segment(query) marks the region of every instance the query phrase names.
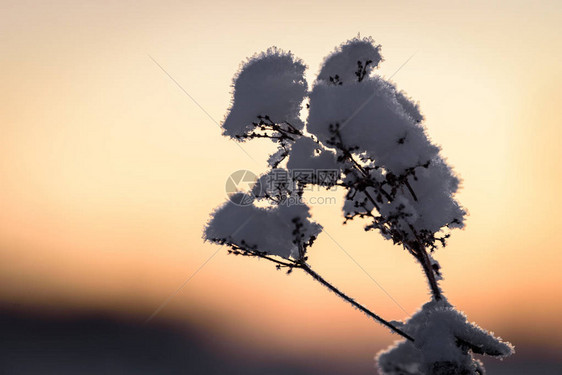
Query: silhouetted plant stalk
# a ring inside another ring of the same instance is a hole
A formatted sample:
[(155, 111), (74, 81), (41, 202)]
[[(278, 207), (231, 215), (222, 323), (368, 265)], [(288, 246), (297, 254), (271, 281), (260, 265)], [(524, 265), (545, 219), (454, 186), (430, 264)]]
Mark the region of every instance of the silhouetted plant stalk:
[(281, 260), (264, 252), (258, 251), (255, 247), (245, 244), (242, 246), (231, 243), (226, 239), (213, 239), (214, 243), (225, 244), (230, 247), (229, 253), (235, 255), (251, 256), (261, 258), (275, 263), (278, 270), (287, 268), (287, 273), (291, 273), (295, 269), (301, 269), (309, 275), (316, 281), (326, 287), (332, 292), (374, 320), (390, 329), (393, 332), (413, 342), (414, 338), (398, 328), (394, 326), (388, 321), (359, 303), (354, 299), (343, 292), (312, 269), (306, 262), (306, 258), (305, 254), (306, 250), (302, 243), (299, 244), (299, 253), (301, 257), (299, 260), (291, 260), (287, 259)]
[[(206, 240), (229, 246), (230, 254), (266, 259), (288, 273), (300, 269), (346, 302), (405, 339), (377, 356), (380, 372), (387, 374), (483, 374), (483, 366), (470, 352), (501, 357), (513, 354), (513, 347), (467, 321), (465, 316), (448, 303), (439, 286), (440, 267), (431, 255), (438, 246), (445, 247), (449, 233), (441, 230), (462, 227), (466, 212), (453, 198), (458, 186), (458, 179), (419, 126), (423, 119), (417, 105), (389, 82), (369, 75), (382, 59), (373, 40), (356, 38), (350, 41), (326, 60), (312, 91), (307, 91), (303, 63), (290, 55), (273, 48), (249, 62), (233, 85), (241, 95), (234, 95), (233, 106), (223, 124), (224, 134), (240, 141), (256, 138), (268, 138), (277, 144), (277, 150), (268, 160), (270, 171), (261, 177), (265, 179), (277, 172), (284, 172), (283, 176), (289, 176), (289, 169), (336, 171), (329, 180), (311, 177), (285, 177), (280, 184), (268, 189), (256, 184), (252, 190), (254, 198), (270, 203), (268, 209), (252, 204), (242, 209), (235, 199), (217, 209), (205, 232)], [(405, 323), (392, 324), (350, 297), (320, 275), (308, 263), (307, 250), (322, 231), (321, 225), (312, 221), (308, 205), (294, 209), (293, 205), (285, 205), (286, 198), (296, 196), (302, 199), (306, 185), (315, 185), (328, 188), (337, 186), (345, 188), (344, 223), (355, 218), (365, 219), (365, 231), (377, 230), (384, 238), (402, 246), (421, 266), (433, 299)], [(231, 224), (250, 213), (258, 216), (251, 230), (235, 237)], [(373, 88), (373, 94), (365, 101), (364, 91), (339, 90), (347, 81), (364, 82), (364, 88)], [(315, 102), (306, 124), (301, 121), (301, 105), (308, 96), (307, 109)], [(354, 118), (376, 95), (381, 101), (362, 117)], [(356, 66), (349, 65), (348, 56), (358, 56)], [(241, 201), (252, 196), (241, 192), (236, 195)], [(271, 105), (271, 97), (279, 102), (279, 108)], [(287, 166), (277, 170), (284, 160)], [(356, 105), (353, 114), (348, 110)], [(257, 113), (258, 108), (267, 113)]]
[(385, 326), (395, 333), (396, 333), (410, 341), (416, 341), (411, 336), (399, 329), (394, 326), (389, 322), (382, 318), (354, 300), (354, 299), (348, 296), (337, 288), (327, 281), (317, 273), (310, 268), (305, 262), (297, 267), (300, 268), (311, 276), (317, 281), (326, 287), (341, 298), (349, 303), (353, 306), (361, 311), (376, 321)]

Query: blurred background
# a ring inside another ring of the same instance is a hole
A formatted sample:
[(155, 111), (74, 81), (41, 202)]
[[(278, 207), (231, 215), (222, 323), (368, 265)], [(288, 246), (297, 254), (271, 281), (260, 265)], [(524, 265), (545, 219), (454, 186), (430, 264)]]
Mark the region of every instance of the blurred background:
[[(561, 111), (562, 3), (553, 1), (458, 2), (419, 2), (251, 1), (0, 1), (0, 245), (0, 373), (5, 374), (169, 374), (375, 374), (373, 355), (398, 339), (301, 273), (287, 275), (262, 261), (232, 256), (200, 238), (211, 211), (226, 200), (225, 181), (232, 172), (245, 168), (257, 174), (266, 171), (266, 157), (275, 147), (264, 140), (242, 145), (247, 154), (222, 135), (218, 125), (230, 104), (232, 77), (246, 58), (273, 45), (292, 51), (309, 65), (308, 80), (312, 83), (323, 59), (337, 45), (361, 33), (380, 42), (385, 60), (379, 70), (420, 103), (430, 135), (464, 181), (458, 199), (470, 212), (466, 229), (454, 232), (447, 247), (436, 254), (444, 273), (443, 288), (450, 301), (475, 322), (516, 345), (517, 355), (504, 361), (486, 360), (490, 374), (562, 374), (562, 284), (560, 168)], [(421, 270), (410, 256), (373, 232), (365, 233), (359, 222), (342, 227), (343, 192), (334, 192), (337, 203), (314, 205), (313, 214), (331, 236), (322, 235), (310, 252), (310, 263), (329, 280), (385, 318), (403, 320), (430, 298)], [(152, 58), (188, 93), (183, 92)]]

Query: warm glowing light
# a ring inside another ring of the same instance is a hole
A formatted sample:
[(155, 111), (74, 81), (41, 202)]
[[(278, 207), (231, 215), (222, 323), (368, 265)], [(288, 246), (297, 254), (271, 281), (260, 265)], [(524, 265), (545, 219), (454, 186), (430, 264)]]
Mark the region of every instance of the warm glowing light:
[[(466, 230), (453, 233), (449, 247), (437, 253), (445, 273), (444, 289), (451, 300), (475, 320), (514, 342), (543, 335), (562, 348), (560, 272), (561, 176), (559, 141), (562, 137), (559, 100), (562, 96), (559, 4), (521, 5), (448, 4), (427, 8), (419, 4), (395, 5), (368, 3), (359, 14), (352, 5), (324, 1), (322, 7), (308, 3), (212, 2), (197, 4), (171, 1), (168, 6), (149, 2), (93, 3), (60, 2), (56, 5), (12, 3), (0, 17), (0, 33), (3, 37), (0, 106), (0, 301), (58, 309), (99, 309), (146, 317), (218, 248), (202, 242), (201, 232), (211, 210), (225, 200), (224, 183), (230, 173), (243, 168), (259, 173), (265, 170), (264, 157), (271, 149), (266, 142), (243, 146), (254, 162), (232, 142), (220, 136), (220, 128), (149, 59), (149, 53), (220, 123), (229, 105), (231, 79), (242, 59), (273, 44), (289, 49), (309, 64), (312, 80), (323, 57), (336, 44), (357, 34), (372, 35), (383, 47), (384, 61), (380, 73), (388, 77), (412, 54), (416, 54), (393, 79), (421, 104), (429, 131), (464, 181), (459, 198), (470, 212)], [(239, 335), (255, 327), (247, 342), (270, 340), (280, 347), (297, 342), (289, 350), (311, 350), (318, 342), (334, 353), (342, 353), (337, 343), (325, 344), (335, 337), (372, 354), (368, 342), (388, 343), (391, 336), (300, 274), (287, 277), (263, 262), (228, 257), (221, 250), (161, 313), (160, 318), (188, 319), (226, 334)], [(341, 227), (340, 198), (338, 205), (314, 206), (314, 213), (335, 239), (411, 314), (428, 296), (420, 271), (407, 254), (357, 225)], [(406, 315), (325, 235), (312, 250), (311, 261), (338, 285), (389, 319), (400, 319)], [(259, 27), (260, 20), (275, 20), (274, 27)], [(527, 322), (530, 315), (537, 319), (531, 327)]]

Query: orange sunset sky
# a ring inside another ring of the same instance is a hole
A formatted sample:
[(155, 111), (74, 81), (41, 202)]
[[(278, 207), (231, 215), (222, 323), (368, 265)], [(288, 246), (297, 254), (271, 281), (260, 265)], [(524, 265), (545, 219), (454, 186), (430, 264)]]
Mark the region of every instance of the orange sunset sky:
[[(473, 320), (520, 347), (539, 348), (555, 353), (562, 350), (561, 201), (562, 77), (562, 3), (553, 1), (400, 2), (264, 1), (0, 1), (0, 230), (0, 302), (6, 306), (47, 310), (63, 314), (98, 310), (143, 322), (219, 249), (200, 238), (210, 212), (225, 201), (225, 182), (230, 173), (243, 168), (262, 174), (273, 145), (258, 141), (243, 146), (250, 158), (232, 141), (221, 136), (221, 130), (148, 56), (152, 56), (217, 121), (222, 121), (230, 102), (232, 78), (242, 60), (273, 45), (291, 51), (308, 63), (308, 81), (312, 83), (324, 56), (340, 43), (357, 35), (371, 36), (381, 45), (384, 58), (378, 73), (388, 78), (409, 58), (392, 80), (420, 103), (429, 133), (463, 180), (458, 199), (469, 211), (466, 229), (454, 231), (447, 247), (436, 252), (445, 276), (442, 286), (449, 300)], [(299, 272), (288, 276), (263, 261), (229, 256), (223, 248), (180, 290), (149, 324), (167, 320), (186, 321), (245, 347), (270, 348), (296, 355), (321, 351), (346, 361), (364, 360), (371, 364), (374, 353), (396, 338)], [(313, 206), (313, 215), (345, 250), (403, 307), (407, 314), (327, 236), (322, 234), (310, 253), (310, 263), (328, 279), (387, 319), (404, 319), (430, 298), (420, 269), (410, 256), (373, 232), (365, 233), (358, 223), (342, 227), (341, 207), (344, 192), (336, 192), (337, 204)]]

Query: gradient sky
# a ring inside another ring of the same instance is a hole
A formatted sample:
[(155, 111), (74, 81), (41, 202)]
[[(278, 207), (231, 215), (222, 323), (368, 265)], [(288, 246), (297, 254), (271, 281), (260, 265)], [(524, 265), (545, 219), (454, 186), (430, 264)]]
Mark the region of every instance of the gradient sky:
[[(381, 45), (384, 58), (379, 73), (387, 78), (412, 57), (392, 79), (421, 104), (429, 134), (464, 181), (458, 199), (470, 211), (466, 230), (454, 232), (448, 247), (436, 253), (446, 277), (442, 285), (448, 298), (474, 321), (518, 345), (562, 349), (561, 230), (561, 108), (562, 6), (560, 2), (414, 2), (376, 2), (286, 1), (281, 3), (216, 1), (63, 1), (41, 2), (0, 0), (0, 235), (0, 300), (4, 303), (50, 309), (70, 313), (77, 310), (104, 310), (145, 319), (219, 248), (202, 242), (201, 233), (211, 211), (225, 200), (224, 184), (229, 174), (241, 168), (263, 173), (267, 154), (273, 149), (267, 142), (243, 145), (251, 159), (235, 144), (221, 136), (219, 127), (153, 63), (152, 55), (216, 121), (221, 121), (229, 105), (232, 78), (243, 59), (272, 45), (291, 50), (308, 64), (311, 83), (324, 56), (340, 43), (357, 35), (370, 35)], [(183, 319), (224, 334), (225, 339), (292, 352), (326, 351), (345, 358), (372, 357), (376, 349), (391, 342), (392, 336), (301, 274), (286, 276), (264, 262), (227, 256), (222, 249), (154, 319)], [(372, 233), (364, 233), (359, 223), (341, 227), (341, 193), (336, 205), (314, 206), (313, 213), (336, 240), (410, 314), (429, 298), (421, 271), (408, 254)], [(389, 320), (408, 316), (327, 236), (321, 236), (311, 251), (310, 262), (331, 281)]]

